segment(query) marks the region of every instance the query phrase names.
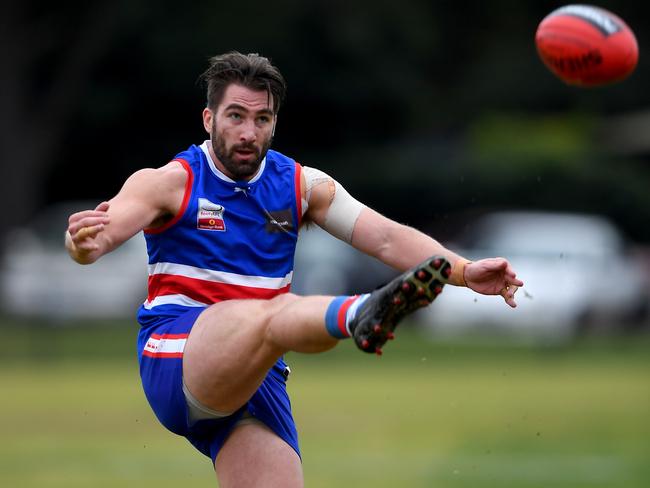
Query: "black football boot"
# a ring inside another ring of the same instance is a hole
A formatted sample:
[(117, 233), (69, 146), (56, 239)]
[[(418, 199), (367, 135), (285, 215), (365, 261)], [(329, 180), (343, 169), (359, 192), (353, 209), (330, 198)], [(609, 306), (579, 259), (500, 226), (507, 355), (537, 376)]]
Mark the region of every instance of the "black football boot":
[(445, 258), (434, 256), (402, 274), (387, 284), (373, 291), (357, 311), (355, 317), (349, 322), (349, 328), (357, 346), (364, 352), (382, 354), (381, 348), (386, 341), (394, 338), (393, 331), (404, 317), (416, 310), (430, 304), (441, 292), (451, 273), (451, 265)]

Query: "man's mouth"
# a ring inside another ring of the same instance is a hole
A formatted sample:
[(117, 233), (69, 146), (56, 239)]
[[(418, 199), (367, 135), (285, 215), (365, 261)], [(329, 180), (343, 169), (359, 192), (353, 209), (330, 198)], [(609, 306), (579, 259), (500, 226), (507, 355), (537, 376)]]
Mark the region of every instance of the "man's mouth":
[(250, 148), (238, 148), (233, 151), (237, 154), (242, 157), (249, 157), (257, 154), (257, 150)]

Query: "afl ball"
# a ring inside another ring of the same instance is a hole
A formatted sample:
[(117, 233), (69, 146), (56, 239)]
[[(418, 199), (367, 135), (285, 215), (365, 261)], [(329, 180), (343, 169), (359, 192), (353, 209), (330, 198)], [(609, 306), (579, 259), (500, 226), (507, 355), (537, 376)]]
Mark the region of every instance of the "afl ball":
[(567, 84), (589, 87), (615, 83), (628, 77), (635, 69), (638, 59), (638, 46), (634, 33), (623, 20), (611, 12), (595, 6), (577, 4), (564, 6), (553, 11), (542, 20), (536, 32), (535, 40), (539, 56), (548, 69)]

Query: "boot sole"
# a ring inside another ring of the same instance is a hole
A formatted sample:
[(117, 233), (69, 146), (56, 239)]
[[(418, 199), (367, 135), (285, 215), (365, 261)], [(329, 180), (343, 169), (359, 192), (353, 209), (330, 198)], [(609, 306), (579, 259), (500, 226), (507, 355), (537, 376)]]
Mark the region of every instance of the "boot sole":
[(354, 328), (354, 338), (357, 345), (363, 352), (382, 354), (381, 348), (387, 340), (392, 340), (394, 336), (393, 332), (401, 320), (407, 315), (433, 302), (442, 291), (451, 273), (451, 266), (445, 258), (434, 256), (408, 271), (372, 294), (364, 304), (358, 314)]

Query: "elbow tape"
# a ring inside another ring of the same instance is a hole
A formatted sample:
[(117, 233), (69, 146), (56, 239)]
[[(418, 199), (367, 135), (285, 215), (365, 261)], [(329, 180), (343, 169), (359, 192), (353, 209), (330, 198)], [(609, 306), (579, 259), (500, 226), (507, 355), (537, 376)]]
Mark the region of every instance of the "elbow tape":
[(336, 181), (325, 173), (317, 169), (304, 166), (303, 168), (306, 184), (306, 198), (309, 202), (312, 188), (319, 184), (334, 184), (334, 192), (330, 205), (326, 213), (322, 228), (334, 236), (346, 242), (350, 243), (352, 239), (353, 230), (361, 211), (366, 207), (353, 197)]

